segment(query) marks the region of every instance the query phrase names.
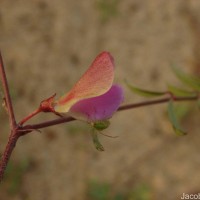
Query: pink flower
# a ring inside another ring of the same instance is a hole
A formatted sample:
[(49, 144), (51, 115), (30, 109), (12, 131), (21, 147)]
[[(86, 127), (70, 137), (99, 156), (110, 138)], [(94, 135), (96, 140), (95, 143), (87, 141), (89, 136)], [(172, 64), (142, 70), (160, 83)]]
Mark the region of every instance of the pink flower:
[(95, 97), (87, 99), (82, 100), (73, 105), (70, 109), (69, 113), (74, 117), (78, 119), (83, 119), (81, 120), (87, 119), (88, 122), (92, 122), (106, 120), (112, 117), (113, 113), (116, 112), (122, 102), (124, 98), (123, 93), (123, 91), (121, 87), (117, 85), (113, 85), (105, 94)]
[(54, 110), (59, 113), (67, 113), (77, 119), (83, 120), (89, 122), (93, 122), (97, 121), (106, 120), (112, 117), (113, 113), (118, 109), (124, 98), (123, 91), (121, 87), (117, 85), (112, 85), (114, 77), (114, 61), (110, 53), (106, 52), (102, 52), (102, 53), (98, 55), (89, 68), (83, 75), (70, 91), (65, 95), (56, 101), (54, 105)]

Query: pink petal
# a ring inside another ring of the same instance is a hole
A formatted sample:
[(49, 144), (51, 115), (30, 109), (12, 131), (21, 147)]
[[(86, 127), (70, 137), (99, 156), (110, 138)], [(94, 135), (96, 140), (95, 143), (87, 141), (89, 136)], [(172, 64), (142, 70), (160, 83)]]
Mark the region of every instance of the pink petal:
[(77, 119), (83, 120), (85, 121), (92, 122), (101, 120), (105, 120), (111, 118), (114, 112), (116, 112), (120, 105), (124, 99), (123, 91), (121, 87), (117, 85), (113, 85), (108, 92), (100, 96), (82, 100), (78, 102), (72, 106), (69, 112), (70, 115)]
[(68, 93), (62, 97), (55, 103), (55, 107), (54, 108), (56, 112), (68, 112), (71, 106), (75, 104), (77, 102), (81, 100), (101, 95), (108, 91), (112, 85), (114, 77), (114, 61), (110, 53), (106, 52), (103, 52), (97, 56), (90, 67), (83, 75), (80, 79)]

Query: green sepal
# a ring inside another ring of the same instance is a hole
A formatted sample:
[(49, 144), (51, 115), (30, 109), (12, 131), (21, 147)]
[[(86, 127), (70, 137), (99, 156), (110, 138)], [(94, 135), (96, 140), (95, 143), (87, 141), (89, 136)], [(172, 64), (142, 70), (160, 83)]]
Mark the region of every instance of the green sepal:
[(100, 142), (98, 138), (98, 136), (95, 129), (93, 127), (92, 133), (92, 137), (95, 148), (99, 151), (104, 151), (104, 148)]
[(200, 78), (187, 74), (180, 70), (181, 69), (173, 65), (172, 68), (173, 71), (178, 79), (184, 84), (196, 90), (200, 91)]
[(110, 123), (108, 120), (103, 120), (101, 121), (97, 121), (92, 124), (95, 129), (99, 131), (101, 131), (109, 127)]
[(173, 102), (171, 99), (168, 104), (168, 115), (171, 123), (175, 132), (178, 136), (186, 135), (187, 133), (183, 130), (182, 129), (179, 124), (179, 123), (175, 114), (173, 103)]
[(130, 84), (126, 81), (125, 82), (127, 86), (128, 86), (131, 91), (141, 96), (150, 97), (154, 97), (161, 96), (167, 93), (165, 92), (152, 91), (148, 90), (139, 88), (134, 86)]

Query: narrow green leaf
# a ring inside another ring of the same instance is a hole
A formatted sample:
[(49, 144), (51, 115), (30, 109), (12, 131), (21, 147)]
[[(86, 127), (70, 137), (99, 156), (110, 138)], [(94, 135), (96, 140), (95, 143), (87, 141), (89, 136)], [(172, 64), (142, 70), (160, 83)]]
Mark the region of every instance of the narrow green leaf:
[(171, 100), (168, 104), (168, 112), (169, 118), (172, 124), (174, 130), (176, 134), (180, 136), (185, 135), (186, 135), (186, 132), (182, 130), (178, 122), (177, 118), (175, 114), (173, 103)]
[(172, 66), (172, 68), (175, 74), (180, 81), (186, 85), (194, 89), (199, 91), (200, 89), (200, 78), (192, 76), (192, 75), (187, 74), (180, 70), (181, 69), (175, 66)]
[(154, 97), (161, 96), (167, 93), (165, 92), (150, 91), (149, 90), (141, 89), (129, 84), (126, 80), (125, 82), (127, 86), (128, 86), (131, 91), (139, 95), (147, 97)]
[(194, 92), (190, 91), (180, 88), (176, 87), (177, 86), (168, 85), (168, 88), (169, 92), (170, 92), (177, 96), (195, 96), (196, 94)]
[(93, 127), (92, 133), (92, 137), (95, 148), (99, 151), (104, 151), (104, 148), (100, 142), (98, 138), (98, 136), (95, 129)]

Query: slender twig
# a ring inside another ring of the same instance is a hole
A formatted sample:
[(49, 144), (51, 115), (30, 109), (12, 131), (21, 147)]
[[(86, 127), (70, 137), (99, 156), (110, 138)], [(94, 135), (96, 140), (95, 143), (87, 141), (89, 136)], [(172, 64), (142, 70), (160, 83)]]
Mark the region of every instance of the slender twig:
[[(124, 105), (120, 107), (119, 107), (118, 111), (122, 111), (132, 109), (141, 107), (146, 106), (159, 104), (169, 102), (172, 98), (171, 96), (159, 99), (146, 101), (145, 101), (137, 103)], [(71, 117), (64, 117), (62, 118), (61, 118), (44, 122), (36, 124), (28, 125), (24, 126), (22, 129), (26, 130), (27, 129), (40, 129), (59, 124), (70, 122), (75, 120), (77, 120)], [(174, 102), (187, 101), (193, 101), (198, 99), (199, 98), (197, 94), (197, 96), (179, 97), (173, 97)]]
[(27, 116), (20, 121), (19, 124), (21, 126), (26, 122), (36, 115), (41, 112), (41, 109), (39, 108), (37, 109)]
[(1, 51), (0, 54), (0, 71), (1, 79), (3, 87), (6, 103), (6, 104), (8, 111), (9, 118), (12, 129), (14, 129), (16, 126), (16, 122), (13, 109), (12, 102), (10, 96), (9, 88), (8, 85), (5, 71), (3, 61), (1, 54)]
[(25, 129), (23, 130), (30, 129), (34, 129), (32, 130), (36, 129), (40, 129), (56, 125), (69, 122), (76, 120), (75, 118), (71, 117), (61, 117), (63, 118), (54, 119), (56, 120), (51, 120), (44, 122), (36, 124), (28, 125), (24, 126), (23, 128), (22, 126), (22, 130)]
[(164, 103), (169, 102), (172, 98), (175, 101), (179, 102), (182, 101), (191, 101), (198, 100), (198, 95), (194, 96), (182, 97), (177, 97), (175, 96), (171, 97), (171, 96), (160, 99), (146, 101), (133, 104), (130, 104), (122, 106), (118, 109), (118, 111), (129, 110), (129, 109), (138, 108), (140, 107), (152, 105)]

